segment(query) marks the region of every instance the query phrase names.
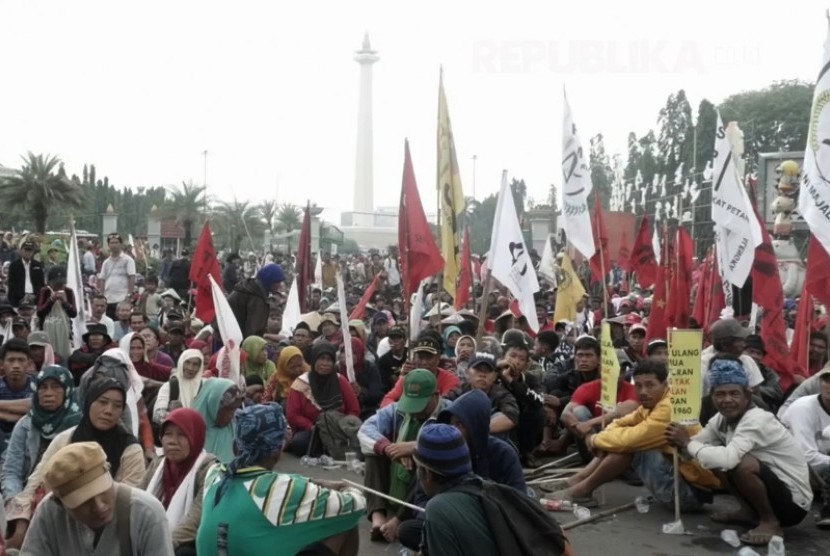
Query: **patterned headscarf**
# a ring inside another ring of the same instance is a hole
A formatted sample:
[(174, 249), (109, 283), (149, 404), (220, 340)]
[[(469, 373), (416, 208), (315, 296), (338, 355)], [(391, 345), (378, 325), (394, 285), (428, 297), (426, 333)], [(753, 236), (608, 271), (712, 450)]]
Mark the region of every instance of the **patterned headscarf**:
[(225, 473), (216, 491), (215, 504), (217, 504), (227, 488), (230, 480), (238, 470), (250, 466), (282, 449), (287, 426), (282, 407), (275, 403), (265, 403), (251, 406), (237, 410), (234, 416), (235, 439), (237, 450), (237, 455), (227, 466)]
[[(81, 418), (81, 411), (75, 400), (74, 389), (75, 391), (74, 380), (71, 374), (66, 368), (56, 365), (51, 365), (43, 368), (37, 375), (32, 385), (35, 393), (32, 399), (32, 407), (29, 412), (32, 425), (46, 439), (52, 439), (59, 433), (78, 424)], [(56, 380), (63, 389), (64, 395), (63, 402), (60, 407), (52, 411), (47, 411), (40, 406), (37, 390), (40, 385), (48, 379)]]

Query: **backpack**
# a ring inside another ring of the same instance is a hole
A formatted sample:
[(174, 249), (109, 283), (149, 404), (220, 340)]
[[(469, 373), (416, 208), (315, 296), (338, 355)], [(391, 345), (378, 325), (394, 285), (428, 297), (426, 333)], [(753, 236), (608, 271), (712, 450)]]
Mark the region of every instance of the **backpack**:
[(450, 491), (462, 492), (478, 497), (499, 553), (520, 556), (563, 556), (571, 554), (570, 545), (563, 531), (554, 518), (532, 499), (510, 487), (489, 481), (482, 481), (478, 483), (467, 483), (452, 487)]
[(357, 439), (357, 433), (362, 423), (357, 417), (344, 415), (340, 412), (335, 410), (321, 412), (315, 423), (315, 429), (325, 451), (335, 460), (344, 460), (346, 451), (359, 451), (359, 443)]

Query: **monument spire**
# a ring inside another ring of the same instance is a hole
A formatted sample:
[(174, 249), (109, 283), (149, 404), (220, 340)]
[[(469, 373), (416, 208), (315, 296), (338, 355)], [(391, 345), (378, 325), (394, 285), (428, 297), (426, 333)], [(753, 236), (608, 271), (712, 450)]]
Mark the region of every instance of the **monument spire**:
[(373, 131), (372, 102), (372, 65), (380, 59), (376, 50), (371, 49), (368, 31), (364, 34), (361, 50), (355, 52), (354, 59), (360, 66), (360, 76), (355, 175), (353, 218), (353, 226), (374, 226), (373, 215), (374, 210), (373, 197)]

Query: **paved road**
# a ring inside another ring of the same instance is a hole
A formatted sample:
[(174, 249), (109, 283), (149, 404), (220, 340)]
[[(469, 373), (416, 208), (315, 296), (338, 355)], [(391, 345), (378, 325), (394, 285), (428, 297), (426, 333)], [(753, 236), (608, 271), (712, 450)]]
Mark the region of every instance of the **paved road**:
[[(621, 556), (695, 556), (716, 554), (733, 555), (738, 552), (720, 539), (720, 532), (723, 527), (712, 522), (703, 514), (682, 516), (687, 534), (680, 536), (666, 535), (661, 532), (662, 524), (673, 520), (673, 514), (670, 510), (652, 505), (648, 513), (640, 514), (634, 509), (570, 530), (568, 534), (578, 556), (606, 555)], [(825, 556), (830, 553), (830, 533), (821, 531), (816, 528), (811, 514), (800, 526), (787, 530), (785, 544), (788, 556)], [(302, 467), (296, 457), (285, 454), (278, 465), (280, 471), (299, 473), (315, 478), (362, 480), (359, 476), (341, 469), (329, 471), (323, 469)], [(604, 486), (604, 503), (599, 510), (621, 505), (648, 493), (641, 487), (631, 487), (619, 481)], [(369, 542), (367, 520), (361, 526), (361, 555), (398, 556), (399, 546)], [(733, 505), (728, 496), (718, 496), (712, 508), (725, 509)], [(571, 513), (554, 513), (561, 524), (575, 519)], [(762, 555), (766, 555), (766, 547), (755, 550)]]

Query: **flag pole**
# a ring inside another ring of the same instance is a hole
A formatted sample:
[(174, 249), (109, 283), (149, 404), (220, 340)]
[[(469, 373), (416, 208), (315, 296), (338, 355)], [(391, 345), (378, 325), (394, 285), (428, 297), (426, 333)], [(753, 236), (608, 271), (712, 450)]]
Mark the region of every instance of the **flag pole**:
[(476, 343), (478, 346), (483, 336), (486, 317), (487, 313), (489, 298), (491, 291), (491, 271), (488, 266), (486, 273), (484, 287), (482, 293), (481, 306), (479, 310), (479, 320), (476, 338)]
[[(608, 305), (609, 299), (606, 280), (606, 271), (604, 263), (604, 252), (602, 239), (600, 235), (601, 231), (599, 228), (599, 218), (595, 218), (596, 228), (596, 237), (599, 237), (599, 243), (600, 265), (602, 275), (601, 280), (603, 295), (603, 314), (605, 319), (609, 319), (608, 310)], [(597, 195), (595, 202), (595, 206), (598, 212), (602, 210), (599, 200), (599, 193), (597, 190), (594, 195)]]

